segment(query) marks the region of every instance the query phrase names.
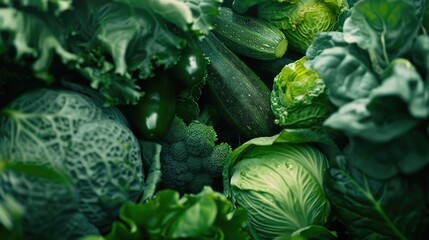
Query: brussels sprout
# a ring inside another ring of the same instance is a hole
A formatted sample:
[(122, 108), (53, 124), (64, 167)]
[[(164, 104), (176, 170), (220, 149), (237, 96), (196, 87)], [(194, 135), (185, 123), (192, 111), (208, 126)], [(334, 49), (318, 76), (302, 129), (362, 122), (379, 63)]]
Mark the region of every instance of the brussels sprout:
[(283, 127), (302, 128), (320, 124), (336, 109), (330, 102), (326, 91), (326, 87), (322, 79), (320, 79), (316, 71), (308, 69), (304, 66), (306, 58), (304, 57), (294, 62), (286, 65), (278, 75), (274, 78), (273, 89), (271, 93), (271, 108), (276, 118), (275, 123)]
[[(347, 1), (339, 0), (324, 0), (278, 1), (269, 0), (261, 3), (258, 6), (258, 17), (266, 20), (282, 30), (288, 39), (290, 48), (300, 52), (304, 53), (308, 47), (313, 41), (317, 33), (332, 30), (338, 20), (340, 14), (343, 10), (348, 8)], [(247, 1), (245, 0), (237, 0), (240, 1)]]
[(255, 239), (271, 239), (281, 236), (290, 237), (311, 226), (321, 226), (327, 223), (330, 212), (330, 206), (323, 188), (323, 177), (328, 165), (327, 159), (332, 153), (324, 153), (309, 142), (316, 142), (321, 143), (325, 146), (332, 146), (332, 152), (336, 149), (331, 141), (323, 135), (307, 129), (299, 130), (284, 130), (276, 136), (256, 138), (245, 143), (233, 151), (228, 158), (224, 171), (225, 194), (233, 199), (235, 207), (247, 209), (249, 217), (249, 229)]

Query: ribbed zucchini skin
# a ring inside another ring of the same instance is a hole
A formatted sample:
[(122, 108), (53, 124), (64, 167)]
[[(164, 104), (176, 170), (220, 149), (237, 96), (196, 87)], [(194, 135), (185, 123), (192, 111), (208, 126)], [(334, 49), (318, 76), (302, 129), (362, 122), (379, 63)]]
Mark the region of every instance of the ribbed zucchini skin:
[(251, 138), (275, 135), (279, 131), (278, 126), (274, 124), (274, 116), (271, 110), (270, 101), (270, 90), (254, 72), (230, 50), (211, 32), (199, 44), (204, 54), (209, 60), (207, 67), (207, 76), (206, 81), (211, 99), (223, 117), (230, 125), (236, 129), (246, 138)]
[(214, 27), (213, 31), (218, 38), (231, 50), (235, 53), (252, 58), (263, 60), (271, 60), (279, 58), (283, 56), (287, 49), (288, 42), (283, 32), (266, 21), (249, 16), (236, 13), (230, 8), (225, 7), (221, 7), (217, 16), (214, 22)]

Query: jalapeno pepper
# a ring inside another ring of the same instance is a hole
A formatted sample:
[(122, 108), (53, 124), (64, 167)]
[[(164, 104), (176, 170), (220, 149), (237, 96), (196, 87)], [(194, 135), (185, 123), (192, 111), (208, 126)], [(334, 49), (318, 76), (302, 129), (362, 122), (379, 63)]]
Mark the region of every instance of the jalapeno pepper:
[(163, 73), (158, 73), (155, 78), (147, 79), (142, 85), (142, 89), (146, 94), (140, 98), (139, 102), (130, 108), (131, 121), (142, 137), (149, 140), (153, 140), (161, 137), (165, 133), (174, 117), (175, 113), (175, 96), (176, 94), (174, 90), (173, 85), (168, 77)]

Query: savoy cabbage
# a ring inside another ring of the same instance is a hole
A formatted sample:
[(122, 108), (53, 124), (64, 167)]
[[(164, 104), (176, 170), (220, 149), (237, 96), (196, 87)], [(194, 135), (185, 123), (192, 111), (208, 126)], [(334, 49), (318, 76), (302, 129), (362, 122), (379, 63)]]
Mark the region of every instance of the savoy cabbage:
[(15, 99), (0, 112), (0, 158), (6, 159), (10, 162), (34, 163), (60, 170), (71, 180), (72, 184), (68, 186), (32, 176), (6, 171), (0, 176), (0, 199), (10, 194), (27, 209), (23, 222), (26, 239), (73, 239), (90, 234), (104, 233), (108, 231), (121, 205), (126, 201), (139, 201), (145, 188), (144, 171), (141, 156), (141, 149), (137, 139), (129, 129), (120, 112), (115, 108), (106, 109), (86, 95), (68, 90), (36, 89)]

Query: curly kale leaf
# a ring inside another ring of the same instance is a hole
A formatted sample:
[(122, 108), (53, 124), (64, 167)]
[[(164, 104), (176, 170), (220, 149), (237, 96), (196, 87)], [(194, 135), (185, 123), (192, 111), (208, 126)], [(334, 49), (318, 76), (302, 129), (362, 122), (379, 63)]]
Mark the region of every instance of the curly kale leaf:
[(84, 0), (80, 1), (46, 1), (41, 0), (14, 4), (6, 2), (6, 7), (0, 7), (0, 57), (14, 57), (17, 63), (29, 65), (34, 69), (34, 73), (38, 78), (51, 82), (55, 79), (52, 70), (57, 58), (71, 70), (81, 73), (89, 82), (92, 87), (99, 90), (108, 104), (131, 104), (136, 103), (143, 93), (138, 84), (139, 80), (146, 79), (155, 75), (154, 68), (167, 68), (175, 64), (180, 57), (182, 48), (186, 46), (187, 37), (196, 38), (208, 33), (212, 27), (211, 23), (216, 15), (220, 0), (165, 0), (161, 1), (149, 0), (141, 1), (129, 0), (105, 1), (101, 0), (95, 1)]

